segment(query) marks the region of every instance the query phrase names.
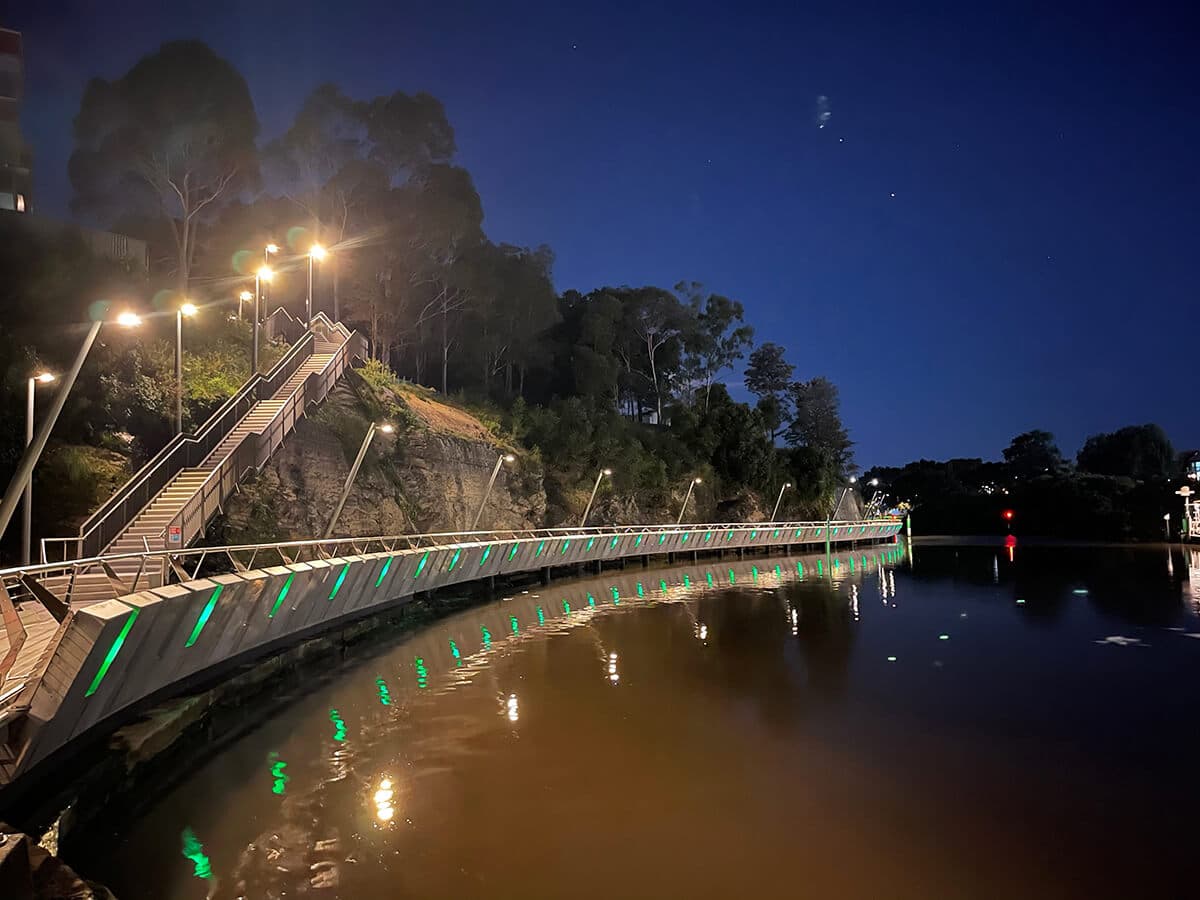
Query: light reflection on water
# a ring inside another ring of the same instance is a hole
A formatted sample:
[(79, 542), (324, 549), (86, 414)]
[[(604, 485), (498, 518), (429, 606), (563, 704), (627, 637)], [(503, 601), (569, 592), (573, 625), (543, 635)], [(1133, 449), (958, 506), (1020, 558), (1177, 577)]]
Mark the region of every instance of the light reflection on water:
[[(986, 547), (920, 547), (915, 569), (902, 544), (832, 556), (706, 562), (660, 570), (633, 569), (524, 591), (422, 628), (377, 657), (347, 663), (340, 673), (222, 751), (131, 826), (124, 840), (102, 840), (80, 865), (122, 897), (285, 896), (323, 886), (346, 898), (413, 896), (732, 896), (774, 890), (818, 896), (1171, 896), (1187, 842), (1150, 842), (1146, 834), (1187, 832), (1194, 797), (1180, 790), (1196, 741), (1200, 640), (1196, 642), (1200, 553), (1146, 551), (1019, 547), (1012, 559)], [(204, 836), (204, 869), (173, 840), (186, 828)]]

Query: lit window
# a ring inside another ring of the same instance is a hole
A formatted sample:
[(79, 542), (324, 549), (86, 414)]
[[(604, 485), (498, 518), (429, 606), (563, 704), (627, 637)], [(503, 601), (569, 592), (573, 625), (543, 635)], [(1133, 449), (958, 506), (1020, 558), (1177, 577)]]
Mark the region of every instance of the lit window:
[(20, 193), (16, 194), (15, 209), (18, 212), (25, 212), (26, 207), (24, 195)]

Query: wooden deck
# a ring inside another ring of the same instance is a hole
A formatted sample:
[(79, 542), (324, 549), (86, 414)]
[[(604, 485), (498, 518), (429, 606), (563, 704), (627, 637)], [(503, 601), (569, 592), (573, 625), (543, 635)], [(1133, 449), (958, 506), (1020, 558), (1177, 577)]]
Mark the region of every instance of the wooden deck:
[(6, 660), (13, 648), (13, 637), (17, 638), (18, 647), (15, 660), (0, 681), (0, 713), (18, 699), (21, 692), (17, 689), (20, 685), (30, 683), (39, 675), (45, 654), (59, 628), (59, 624), (41, 604), (33, 600), (26, 600), (15, 609), (20, 626), (25, 630), (24, 642), (19, 640), (19, 629), (14, 628), (10, 617), (5, 617), (5, 626), (0, 631), (0, 661)]

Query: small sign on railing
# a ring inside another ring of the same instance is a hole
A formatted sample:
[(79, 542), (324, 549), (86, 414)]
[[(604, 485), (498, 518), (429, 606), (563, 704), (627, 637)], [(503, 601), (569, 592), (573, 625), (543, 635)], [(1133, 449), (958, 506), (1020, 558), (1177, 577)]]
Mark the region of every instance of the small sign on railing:
[(168, 528), (168, 546), (182, 546), (182, 527), (178, 525), (170, 525)]

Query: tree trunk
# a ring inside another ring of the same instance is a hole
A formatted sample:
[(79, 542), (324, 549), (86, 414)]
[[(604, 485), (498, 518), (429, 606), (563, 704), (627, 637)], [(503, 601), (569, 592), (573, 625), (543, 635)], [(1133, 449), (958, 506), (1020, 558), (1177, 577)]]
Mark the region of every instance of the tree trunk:
[(339, 286), (340, 278), (340, 267), (337, 254), (331, 254), (332, 258), (331, 260), (333, 269), (332, 278), (333, 307), (340, 312), (339, 300), (340, 302), (340, 290)]
[(442, 317), (442, 331), (441, 374), (442, 392), (443, 396), (448, 395), (448, 381), (447, 377), (449, 345), (448, 334), (448, 310), (444, 302), (443, 304)]

